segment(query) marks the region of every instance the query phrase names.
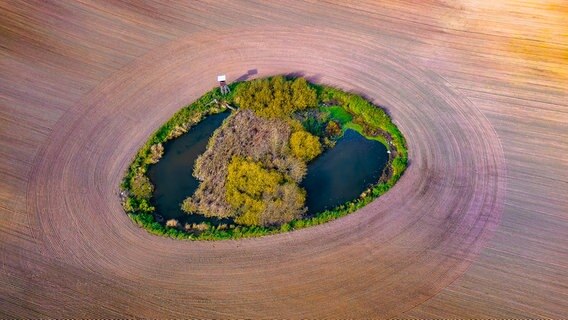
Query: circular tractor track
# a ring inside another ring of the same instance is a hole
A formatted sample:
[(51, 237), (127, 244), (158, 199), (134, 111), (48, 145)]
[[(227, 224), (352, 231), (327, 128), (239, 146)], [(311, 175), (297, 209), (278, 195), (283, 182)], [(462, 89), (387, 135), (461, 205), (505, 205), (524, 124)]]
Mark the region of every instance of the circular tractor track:
[[(460, 276), (474, 260), (484, 242), (498, 224), (503, 205), (505, 164), (500, 141), (489, 122), (474, 105), (459, 94), (440, 76), (415, 64), (376, 39), (335, 29), (288, 28), (231, 29), (224, 33), (206, 31), (183, 38), (150, 52), (114, 74), (82, 99), (80, 104), (64, 115), (35, 159), (27, 194), (27, 207), (41, 255), (53, 261), (53, 270), (35, 270), (37, 275), (61, 286), (44, 291), (44, 301), (59, 301), (57, 305), (45, 306), (47, 315), (99, 317), (109, 316), (247, 318), (266, 316), (282, 318), (363, 317), (387, 317), (399, 315), (433, 296)], [(256, 68), (259, 77), (277, 74), (300, 74), (311, 80), (359, 93), (387, 110), (408, 141), (410, 165), (401, 180), (386, 194), (355, 213), (323, 225), (279, 235), (235, 241), (201, 242), (179, 241), (152, 235), (135, 225), (123, 212), (118, 199), (118, 185), (131, 159), (150, 134), (182, 106), (194, 100), (215, 85), (214, 76), (223, 73), (233, 80)]]

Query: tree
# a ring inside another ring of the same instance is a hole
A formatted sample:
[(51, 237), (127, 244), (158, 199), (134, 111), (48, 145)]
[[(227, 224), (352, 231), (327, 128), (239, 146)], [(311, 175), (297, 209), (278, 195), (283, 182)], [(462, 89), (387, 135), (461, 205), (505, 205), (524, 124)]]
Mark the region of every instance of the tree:
[(300, 77), (294, 80), (291, 85), (292, 93), (292, 99), (295, 110), (302, 110), (308, 108), (317, 106), (317, 96), (315, 90), (311, 89), (305, 79)]
[(329, 121), (326, 127), (326, 134), (330, 137), (336, 137), (340, 135), (341, 133), (341, 129), (340, 125), (336, 122), (334, 121)]
[(189, 213), (194, 213), (198, 212), (198, 206), (196, 205), (191, 197), (188, 197), (182, 202), (181, 209), (186, 212)]
[(257, 115), (267, 118), (286, 118), (295, 112), (310, 107), (315, 107), (317, 104), (317, 96), (315, 90), (311, 89), (306, 80), (302, 78), (298, 78), (292, 81), (287, 80), (282, 76), (277, 76), (269, 79), (254, 80), (242, 85), (236, 93), (235, 101), (241, 108), (254, 110)]
[(159, 144), (155, 144), (150, 147), (150, 153), (149, 158), (146, 159), (146, 162), (150, 164), (154, 164), (158, 162), (161, 157), (163, 156), (164, 150), (162, 143), (157, 143)]
[(263, 199), (275, 192), (278, 185), (283, 179), (283, 175), (273, 170), (265, 170), (258, 162), (249, 161), (240, 157), (233, 157), (228, 169), (226, 189), (226, 198), (228, 202), (237, 212), (237, 222), (242, 224), (251, 225), (260, 225), (260, 217), (265, 208)]
[(298, 158), (307, 162), (311, 161), (316, 157), (322, 152), (322, 146), (317, 137), (305, 131), (298, 131), (293, 133), (292, 134), (290, 140), (290, 147), (293, 154)]
[(228, 169), (226, 196), (228, 202), (236, 212), (236, 223), (247, 225), (261, 225), (265, 226), (281, 224), (292, 220), (301, 216), (304, 211), (305, 191), (280, 172), (263, 168), (260, 163), (248, 160), (241, 157), (233, 157)]

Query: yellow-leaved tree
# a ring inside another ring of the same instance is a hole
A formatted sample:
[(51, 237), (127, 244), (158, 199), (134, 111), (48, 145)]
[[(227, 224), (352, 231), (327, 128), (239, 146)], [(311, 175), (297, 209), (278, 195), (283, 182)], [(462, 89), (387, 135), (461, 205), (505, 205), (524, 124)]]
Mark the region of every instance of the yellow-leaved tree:
[(319, 155), (322, 151), (322, 147), (319, 138), (305, 131), (298, 131), (291, 134), (290, 141), (290, 147), (293, 154), (298, 158), (305, 161), (310, 161)]
[(236, 212), (235, 222), (246, 225), (261, 225), (268, 226), (288, 222), (301, 216), (304, 211), (305, 191), (280, 172), (263, 168), (260, 163), (235, 156), (229, 165), (226, 186), (226, 200)]
[(298, 78), (292, 81), (288, 81), (282, 76), (276, 76), (269, 79), (261, 79), (255, 80), (242, 84), (236, 93), (235, 101), (242, 109), (251, 109), (258, 115), (267, 118), (287, 118), (297, 111), (317, 106), (317, 96), (315, 90), (311, 89), (306, 80), (302, 78)]

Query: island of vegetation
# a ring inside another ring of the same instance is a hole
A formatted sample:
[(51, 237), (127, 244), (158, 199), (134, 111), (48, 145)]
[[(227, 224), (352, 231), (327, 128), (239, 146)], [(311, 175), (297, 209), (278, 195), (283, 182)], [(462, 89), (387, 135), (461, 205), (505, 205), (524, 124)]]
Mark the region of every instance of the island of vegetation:
[[(404, 138), (385, 111), (357, 95), (326, 86), (309, 83), (303, 78), (276, 77), (233, 83), (229, 95), (221, 95), (219, 89), (214, 89), (190, 105), (182, 109), (151, 136), (146, 144), (140, 149), (121, 184), (121, 195), (124, 209), (135, 222), (155, 234), (185, 239), (204, 240), (231, 239), (266, 235), (298, 229), (323, 223), (345, 215), (362, 207), (391, 188), (402, 175), (407, 165), (407, 152)], [(306, 216), (306, 192), (300, 185), (307, 172), (308, 164), (336, 143), (348, 129), (355, 130), (365, 137), (383, 143), (389, 151), (389, 158), (381, 177), (357, 198), (328, 210)], [(175, 219), (164, 221), (152, 204), (154, 187), (147, 175), (148, 168), (159, 161), (164, 153), (164, 143), (186, 133), (206, 116), (225, 111), (229, 105), (236, 109), (211, 136), (205, 151), (195, 161), (193, 176), (199, 180), (198, 188), (179, 205), (188, 214), (228, 220), (232, 223), (187, 223), (183, 226)]]

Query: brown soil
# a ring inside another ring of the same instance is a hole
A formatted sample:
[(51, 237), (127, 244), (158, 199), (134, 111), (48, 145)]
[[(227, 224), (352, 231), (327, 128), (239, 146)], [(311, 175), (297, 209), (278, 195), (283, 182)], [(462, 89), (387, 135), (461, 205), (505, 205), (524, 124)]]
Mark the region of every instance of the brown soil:
[[(560, 317), (568, 313), (567, 280), (568, 145), (566, 80), (559, 74), (540, 73), (535, 59), (526, 67), (522, 56), (507, 50), (506, 42), (518, 38), (538, 42), (543, 39), (534, 26), (545, 25), (547, 30), (564, 30), (564, 20), (555, 20), (554, 12), (538, 4), (500, 2), (499, 8), (466, 2), (454, 7), (440, 2), (360, 2), (356, 4), (286, 1), (247, 3), (218, 2), (58, 2), (0, 3), (1, 46), (0, 51), (0, 318), (22, 317), (95, 318), (145, 317), (150, 318), (358, 318), (414, 317), (427, 318), (470, 317)], [(118, 185), (129, 162), (146, 138), (178, 109), (214, 86), (217, 73), (234, 80), (254, 68), (258, 77), (284, 73), (300, 73), (312, 80), (364, 94), (377, 104), (386, 107), (408, 141), (411, 164), (402, 179), (388, 193), (354, 214), (327, 224), (290, 233), (250, 240), (213, 242), (183, 242), (150, 235), (125, 216), (118, 200)], [(543, 56), (547, 69), (556, 62)]]

